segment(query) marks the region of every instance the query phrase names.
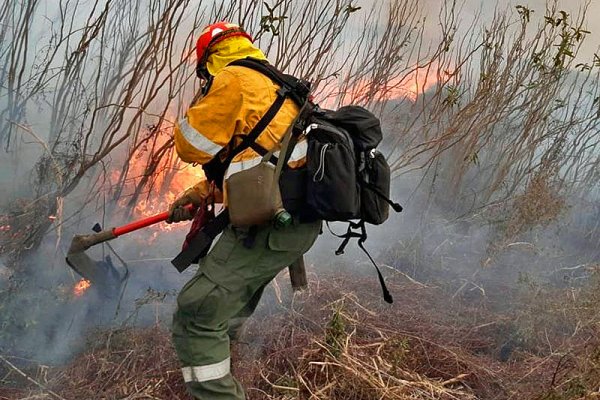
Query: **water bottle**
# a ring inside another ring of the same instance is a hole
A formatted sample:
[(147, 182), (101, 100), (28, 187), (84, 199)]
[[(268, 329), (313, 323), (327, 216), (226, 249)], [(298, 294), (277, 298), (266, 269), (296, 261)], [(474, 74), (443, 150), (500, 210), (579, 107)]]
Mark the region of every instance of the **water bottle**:
[(273, 217), (274, 224), (277, 229), (286, 227), (291, 225), (293, 220), (291, 214), (287, 212), (284, 208), (279, 208), (276, 212), (274, 218)]

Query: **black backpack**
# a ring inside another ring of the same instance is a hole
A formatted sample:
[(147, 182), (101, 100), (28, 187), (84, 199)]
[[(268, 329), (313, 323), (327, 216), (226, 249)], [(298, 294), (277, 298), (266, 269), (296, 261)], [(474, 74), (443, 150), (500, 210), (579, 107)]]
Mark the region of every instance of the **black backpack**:
[(307, 160), (307, 170), (309, 179), (307, 183), (307, 203), (322, 220), (335, 221), (360, 220), (377, 226), (388, 219), (390, 204), (398, 213), (402, 210), (401, 206), (389, 200), (390, 192), (390, 169), (384, 156), (376, 148), (383, 138), (379, 119), (367, 110), (359, 106), (352, 105), (342, 107), (336, 111), (326, 110), (313, 110), (310, 122), (306, 129), (308, 143)]
[[(354, 105), (346, 106), (334, 111), (320, 108), (309, 99), (310, 83), (282, 73), (268, 63), (248, 58), (228, 64), (250, 68), (267, 76), (281, 88), (275, 102), (248, 135), (242, 138), (242, 143), (236, 146), (228, 145), (203, 167), (207, 178), (221, 187), (225, 171), (234, 157), (249, 147), (262, 155), (267, 154), (267, 150), (258, 145), (255, 141), (279, 110), (287, 97), (292, 98), (303, 110), (293, 129), (294, 136), (286, 154), (280, 155), (289, 158), (295, 145), (295, 139), (302, 133), (306, 134), (308, 147), (306, 165), (298, 169), (284, 169), (279, 180), (284, 208), (304, 221), (324, 220), (349, 222), (345, 235), (335, 235), (343, 239), (335, 254), (343, 254), (345, 247), (352, 238), (357, 238), (359, 247), (365, 252), (377, 270), (385, 301), (392, 303), (393, 299), (387, 289), (381, 272), (363, 245), (367, 237), (365, 223), (377, 225), (388, 219), (390, 204), (396, 212), (402, 212), (402, 206), (390, 200), (390, 168), (385, 158), (376, 148), (382, 140), (382, 132), (379, 119), (365, 108)], [(273, 156), (272, 163), (278, 161)]]

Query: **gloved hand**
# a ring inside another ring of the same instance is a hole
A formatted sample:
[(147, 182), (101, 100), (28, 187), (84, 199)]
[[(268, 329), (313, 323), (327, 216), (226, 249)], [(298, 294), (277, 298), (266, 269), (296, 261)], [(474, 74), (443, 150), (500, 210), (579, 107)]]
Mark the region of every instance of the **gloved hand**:
[[(168, 223), (179, 222), (193, 219), (197, 208), (203, 206), (205, 202), (200, 193), (193, 187), (183, 192), (185, 193), (171, 204), (169, 211), (169, 216), (166, 222)], [(183, 207), (190, 203), (195, 206), (193, 210)]]

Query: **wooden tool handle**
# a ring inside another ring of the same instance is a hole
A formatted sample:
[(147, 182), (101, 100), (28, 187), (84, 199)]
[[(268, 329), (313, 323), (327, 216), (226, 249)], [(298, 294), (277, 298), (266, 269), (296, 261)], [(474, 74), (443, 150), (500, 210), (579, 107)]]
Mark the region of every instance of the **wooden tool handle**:
[(298, 291), (306, 289), (308, 285), (307, 277), (305, 268), (304, 257), (300, 256), (297, 260), (288, 267), (292, 287), (294, 291)]

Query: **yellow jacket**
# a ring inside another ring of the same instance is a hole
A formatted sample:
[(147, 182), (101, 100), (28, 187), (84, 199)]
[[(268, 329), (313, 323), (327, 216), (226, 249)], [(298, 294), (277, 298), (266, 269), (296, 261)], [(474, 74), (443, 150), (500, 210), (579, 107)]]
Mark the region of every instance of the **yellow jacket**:
[[(218, 43), (212, 50), (206, 65), (214, 78), (208, 93), (189, 109), (184, 117), (175, 125), (174, 138), (177, 154), (184, 161), (201, 165), (208, 162), (213, 156), (235, 136), (248, 134), (270, 107), (276, 99), (276, 92), (279, 87), (263, 74), (248, 68), (239, 66), (228, 66), (233, 60), (249, 57), (266, 60), (264, 54), (247, 39), (234, 37)], [(299, 111), (297, 105), (287, 98), (282, 107), (264, 131), (257, 138), (256, 143), (268, 150), (277, 150), (285, 132)], [(233, 173), (257, 165), (261, 157), (251, 149), (247, 149), (235, 157), (226, 173), (226, 178)], [(290, 159), (290, 166), (300, 165), (304, 162), (306, 154), (306, 141), (300, 137)], [(204, 180), (190, 189), (205, 199), (210, 194), (208, 182)], [(223, 201), (221, 194), (217, 193), (214, 201)]]
[[(175, 127), (174, 136), (177, 153), (183, 161), (201, 164), (208, 162), (219, 150), (229, 142), (234, 135), (247, 135), (275, 101), (278, 87), (271, 80), (260, 73), (245, 67), (237, 66), (228, 66), (215, 76), (213, 83), (208, 93), (188, 110), (186, 116)], [(292, 122), (299, 109), (292, 100), (286, 99), (283, 106), (268, 126), (255, 141), (268, 151), (278, 146), (287, 128)], [(254, 159), (260, 156), (250, 148), (236, 156), (232, 163)]]

